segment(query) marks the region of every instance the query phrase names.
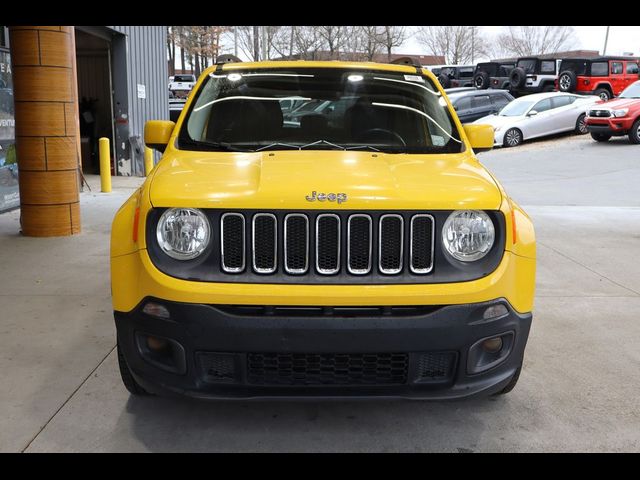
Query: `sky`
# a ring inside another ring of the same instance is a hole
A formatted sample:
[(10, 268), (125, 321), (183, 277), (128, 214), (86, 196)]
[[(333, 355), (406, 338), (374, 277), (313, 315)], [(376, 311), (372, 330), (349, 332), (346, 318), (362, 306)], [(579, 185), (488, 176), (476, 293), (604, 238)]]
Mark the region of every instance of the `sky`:
[[(632, 52), (635, 56), (640, 56), (640, 26), (611, 26), (610, 29), (607, 50), (607, 55), (621, 55), (627, 52)], [(602, 54), (606, 32), (606, 26), (574, 26), (577, 38), (573, 49), (599, 50)], [(402, 47), (397, 49), (399, 53), (406, 53), (410, 54), (427, 53), (414, 39), (409, 38)], [(481, 29), (491, 35), (499, 33), (503, 27), (499, 26), (482, 26)]]

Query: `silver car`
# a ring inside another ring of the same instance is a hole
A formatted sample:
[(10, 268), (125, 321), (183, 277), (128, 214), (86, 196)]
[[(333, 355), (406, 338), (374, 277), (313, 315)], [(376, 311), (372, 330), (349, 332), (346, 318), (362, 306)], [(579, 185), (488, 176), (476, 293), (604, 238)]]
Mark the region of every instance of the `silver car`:
[(587, 134), (585, 122), (586, 113), (591, 105), (601, 101), (598, 96), (583, 96), (558, 92), (547, 92), (520, 97), (507, 105), (497, 114), (486, 116), (472, 123), (491, 125), (494, 129), (494, 146), (514, 147), (527, 140), (569, 131), (574, 131), (579, 134)]

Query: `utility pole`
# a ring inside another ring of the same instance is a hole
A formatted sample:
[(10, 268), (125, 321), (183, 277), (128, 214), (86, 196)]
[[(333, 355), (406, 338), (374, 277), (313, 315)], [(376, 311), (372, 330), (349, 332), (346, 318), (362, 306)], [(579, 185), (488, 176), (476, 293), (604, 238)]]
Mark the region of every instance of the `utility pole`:
[(471, 57), (471, 61), (472, 65), (474, 63), (475, 47), (475, 26), (472, 26), (471, 29), (472, 40)]
[(603, 52), (603, 56), (606, 55), (608, 40), (609, 36), (610, 26), (607, 26), (605, 40)]
[(235, 26), (233, 27), (234, 37), (234, 56), (237, 57), (238, 55), (238, 37), (237, 26)]
[(253, 26), (253, 30), (254, 56), (254, 61), (259, 61), (260, 59), (259, 38), (260, 31), (259, 30), (259, 26)]

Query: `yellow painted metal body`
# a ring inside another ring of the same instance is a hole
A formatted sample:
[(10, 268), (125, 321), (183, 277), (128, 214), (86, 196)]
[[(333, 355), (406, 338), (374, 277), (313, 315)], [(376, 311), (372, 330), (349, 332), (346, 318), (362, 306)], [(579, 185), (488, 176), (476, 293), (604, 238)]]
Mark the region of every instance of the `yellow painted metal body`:
[(144, 153), (145, 175), (146, 177), (150, 174), (154, 166), (153, 151), (150, 147), (145, 147)]
[[(451, 114), (460, 130), (465, 147), (463, 153), (438, 155), (393, 154), (347, 151), (274, 151), (253, 153), (180, 151), (174, 145), (183, 120), (183, 113), (169, 137), (166, 126), (157, 125), (145, 128), (145, 143), (162, 145), (162, 134), (166, 143), (164, 155), (144, 183), (116, 214), (112, 227), (111, 262), (113, 308), (119, 311), (131, 311), (146, 295), (173, 301), (214, 304), (297, 305), (427, 305), (464, 304), (504, 298), (520, 313), (532, 311), (535, 285), (535, 236), (532, 222), (523, 210), (507, 196), (503, 188), (476, 159), (471, 147), (484, 148), (484, 129), (463, 129), (452, 107), (447, 100)], [(439, 284), (359, 285), (318, 285), (262, 283), (258, 284), (215, 283), (180, 280), (162, 273), (153, 265), (146, 251), (145, 227), (147, 212), (154, 207), (183, 207), (239, 209), (402, 210), (437, 210), (470, 209), (503, 211), (506, 223), (506, 241), (503, 259), (495, 271), (486, 277), (474, 281)], [(257, 64), (233, 64), (234, 69), (293, 67), (375, 69), (414, 72), (415, 67), (381, 64), (330, 62), (265, 62)], [(304, 197), (313, 192), (346, 192), (349, 200), (345, 203), (307, 202)], [(201, 82), (214, 69), (210, 69), (203, 74), (193, 91), (198, 91)], [(429, 71), (424, 73), (438, 83)], [(190, 108), (191, 95), (184, 110)]]
[(111, 166), (110, 143), (108, 138), (103, 137), (99, 139), (99, 155), (100, 165), (101, 187), (101, 192), (108, 193), (112, 191), (111, 180)]

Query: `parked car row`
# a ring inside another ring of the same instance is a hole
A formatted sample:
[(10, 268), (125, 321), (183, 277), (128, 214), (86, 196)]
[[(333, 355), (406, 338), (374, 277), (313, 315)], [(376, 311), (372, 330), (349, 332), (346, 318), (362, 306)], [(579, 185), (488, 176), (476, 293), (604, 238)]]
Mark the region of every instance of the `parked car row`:
[(590, 58), (548, 58), (531, 56), (518, 58), (515, 62), (483, 62), (476, 65), (449, 65), (430, 67), (444, 88), (461, 87), (473, 87), (480, 90), (493, 89), (508, 90), (512, 96), (518, 97), (535, 93), (558, 91), (565, 93), (574, 93), (582, 95), (595, 95), (606, 101), (618, 96), (624, 89), (640, 78), (639, 66), (640, 59), (632, 57), (617, 57), (613, 56)]
[(168, 85), (169, 93), (169, 100), (170, 120), (175, 121), (180, 114), (185, 104), (189, 94), (195, 85), (196, 81), (195, 75), (191, 74), (183, 74), (179, 75), (170, 76)]

